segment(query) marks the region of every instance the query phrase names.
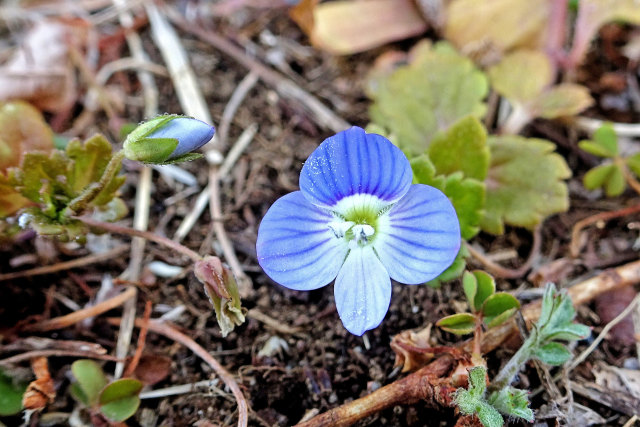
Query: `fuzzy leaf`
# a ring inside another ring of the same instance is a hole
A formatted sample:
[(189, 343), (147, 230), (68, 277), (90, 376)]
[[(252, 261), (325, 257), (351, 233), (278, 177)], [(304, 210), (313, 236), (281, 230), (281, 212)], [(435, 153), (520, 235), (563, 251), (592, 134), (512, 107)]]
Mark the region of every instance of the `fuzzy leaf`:
[(485, 180), (487, 191), (485, 206), (485, 214), (481, 224), (483, 230), (496, 234), (503, 234), (505, 222), (511, 225), (532, 228), (549, 215), (568, 210), (568, 188), (563, 180), (571, 177), (571, 172), (562, 156), (554, 153), (555, 145), (547, 141), (539, 139), (530, 139), (511, 135), (488, 138), (491, 154), (491, 163), (487, 179)]
[(445, 38), (452, 41), (461, 51), (470, 52), (476, 56), (488, 56), (495, 53), (499, 54), (517, 48), (535, 48), (541, 45), (546, 27), (551, 3), (526, 0), (453, 0), (448, 8)]
[(414, 178), (413, 182), (429, 185), (439, 189), (450, 199), (457, 213), (461, 229), (461, 235), (463, 239), (467, 240), (476, 235), (479, 231), (479, 225), (483, 215), (485, 192), (484, 183), (474, 179), (463, 177), (462, 172), (457, 172), (445, 177), (443, 176), (435, 176), (435, 168), (426, 154), (412, 159), (411, 164), (413, 170)]
[(0, 416), (7, 416), (19, 413), (22, 409), (22, 399), (27, 386), (23, 384), (16, 383), (0, 369)]
[(513, 102), (517, 102), (523, 104), (532, 101), (542, 93), (548, 85), (552, 84), (553, 76), (553, 68), (547, 56), (540, 51), (528, 50), (519, 50), (504, 57), (500, 62), (489, 69), (488, 74), (491, 80), (492, 87), (501, 95)]
[(618, 143), (617, 136), (613, 127), (610, 123), (605, 123), (595, 131), (591, 140), (584, 140), (579, 143), (580, 148), (594, 155), (607, 158), (614, 157), (618, 154)]
[(513, 387), (506, 387), (498, 391), (491, 393), (487, 401), (501, 413), (508, 416), (512, 416), (522, 418), (529, 422), (534, 422), (534, 416), (533, 411), (529, 408), (528, 393), (526, 390), (517, 389)]
[(458, 313), (453, 315), (447, 316), (439, 320), (436, 324), (438, 326), (442, 329), (448, 332), (453, 333), (457, 335), (464, 335), (473, 332), (475, 325), (475, 316), (470, 313)]
[(423, 42), (414, 48), (411, 64), (399, 68), (385, 77), (379, 77), (370, 87), (369, 94), (374, 102), (370, 110), (372, 122), (387, 129), (396, 136), (399, 147), (410, 157), (423, 154), (436, 134), (447, 129), (465, 116), (471, 115), (479, 118), (485, 114), (486, 106), (482, 101), (488, 93), (487, 79), (484, 74), (474, 66), (471, 61), (458, 53), (448, 44), (442, 41), (432, 46), (429, 42)]
[(132, 416), (138, 408), (140, 403), (139, 394), (143, 386), (141, 382), (135, 379), (129, 378), (122, 378), (111, 383), (102, 390), (99, 400), (100, 407), (100, 411), (109, 419), (116, 422), (121, 422)]
[(428, 156), (435, 167), (437, 175), (449, 175), (456, 172), (462, 172), (466, 178), (471, 178), (481, 181), (485, 179), (488, 171), (490, 154), (486, 142), (487, 135), (484, 127), (476, 117), (470, 116), (462, 119), (449, 128), (446, 132), (437, 134), (432, 141), (428, 150)]
[(101, 367), (96, 362), (86, 359), (88, 360), (76, 360), (71, 366), (71, 370), (77, 381), (78, 386), (77, 390), (83, 393), (76, 397), (80, 399), (85, 405), (90, 406), (97, 404), (102, 390), (107, 384), (107, 379)]
[(572, 323), (566, 325), (562, 327), (555, 327), (553, 333), (548, 334), (548, 339), (559, 340), (573, 341), (580, 340), (584, 339), (590, 336), (591, 332), (590, 328), (582, 324)]
[(581, 85), (565, 83), (556, 86), (541, 94), (529, 108), (533, 117), (540, 117), (550, 119), (567, 116), (572, 116), (581, 112), (593, 104), (593, 100), (587, 88)]
[(460, 388), (455, 392), (455, 403), (463, 414), (469, 415), (476, 414), (485, 427), (501, 427), (504, 422), (499, 412), (484, 399), (486, 387), (486, 368), (480, 366), (476, 366), (469, 371), (469, 386), (468, 390)]
[(555, 342), (550, 342), (536, 349), (534, 355), (538, 359), (544, 363), (549, 365), (556, 366), (561, 365), (568, 361), (572, 356), (571, 352), (563, 345), (559, 343)]

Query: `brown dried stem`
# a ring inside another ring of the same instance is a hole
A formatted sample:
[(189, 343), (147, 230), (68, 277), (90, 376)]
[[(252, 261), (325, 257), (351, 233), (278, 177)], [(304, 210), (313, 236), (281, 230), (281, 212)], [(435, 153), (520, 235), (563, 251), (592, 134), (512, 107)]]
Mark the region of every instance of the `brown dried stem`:
[(419, 402), (433, 406), (448, 406), (452, 405), (451, 394), (456, 388), (449, 385), (437, 385), (437, 380), (445, 376), (454, 366), (454, 358), (449, 355), (444, 355), (428, 365), (405, 377), (381, 388), (366, 396), (323, 413), (307, 421), (297, 424), (296, 427), (342, 427), (349, 426), (361, 419), (393, 406), (403, 404), (413, 404)]
[(124, 372), (123, 376), (125, 377), (132, 376), (140, 360), (145, 346), (147, 333), (152, 309), (152, 305), (151, 301), (146, 301), (145, 308), (138, 338), (137, 347), (133, 357), (131, 361)]

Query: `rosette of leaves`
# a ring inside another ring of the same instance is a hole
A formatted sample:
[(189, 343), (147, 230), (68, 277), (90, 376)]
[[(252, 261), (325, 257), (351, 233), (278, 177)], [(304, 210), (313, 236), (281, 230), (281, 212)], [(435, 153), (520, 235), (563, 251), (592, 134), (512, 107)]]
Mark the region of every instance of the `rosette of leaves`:
[(586, 189), (593, 190), (599, 188), (603, 188), (607, 196), (614, 197), (623, 193), (627, 187), (628, 182), (637, 189), (640, 185), (631, 174), (640, 177), (640, 152), (626, 157), (620, 156), (617, 136), (613, 127), (611, 124), (604, 124), (594, 132), (592, 139), (579, 142), (579, 147), (588, 152), (605, 160), (602, 164), (588, 171), (583, 178), (583, 183)]
[(124, 378), (109, 382), (101, 367), (95, 362), (91, 360), (79, 360), (72, 363), (71, 370), (76, 381), (71, 386), (71, 394), (95, 415), (100, 415), (112, 422), (121, 422), (134, 415), (140, 404), (139, 394), (143, 386), (141, 382), (132, 378)]
[(10, 185), (36, 206), (25, 209), (20, 218), (21, 225), (33, 227), (39, 234), (56, 236), (61, 240), (69, 240), (83, 237), (88, 231), (87, 227), (79, 221), (72, 219), (73, 215), (91, 213), (98, 219), (104, 221), (115, 221), (126, 215), (127, 209), (123, 201), (116, 196), (117, 191), (124, 182), (126, 177), (117, 175), (121, 167), (121, 159), (113, 159), (111, 144), (102, 135), (96, 135), (83, 143), (78, 140), (71, 141), (64, 151), (55, 150), (50, 153), (32, 152), (26, 153), (19, 168), (9, 168), (8, 180)]
[(519, 301), (511, 295), (505, 292), (496, 292), (495, 281), (492, 276), (483, 271), (478, 270), (471, 272), (465, 272), (462, 281), (464, 292), (471, 312), (454, 314), (441, 319), (435, 324), (445, 331), (460, 335), (470, 334), (484, 323), (488, 329), (501, 325), (513, 315), (520, 307)]

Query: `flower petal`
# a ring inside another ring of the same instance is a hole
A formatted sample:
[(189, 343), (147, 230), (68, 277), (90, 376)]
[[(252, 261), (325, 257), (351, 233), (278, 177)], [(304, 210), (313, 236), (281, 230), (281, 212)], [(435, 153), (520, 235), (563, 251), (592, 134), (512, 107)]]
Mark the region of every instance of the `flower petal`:
[(199, 148), (208, 142), (213, 138), (215, 131), (214, 127), (202, 121), (189, 117), (176, 117), (146, 136), (148, 138), (174, 138), (178, 140), (178, 145), (169, 158), (172, 159), (193, 151)]
[(351, 250), (337, 276), (334, 288), (334, 295), (338, 313), (345, 328), (354, 335), (360, 336), (366, 331), (377, 327), (382, 321), (388, 310), (391, 297), (391, 283), (387, 271), (369, 245)]
[(300, 176), (300, 188), (306, 198), (315, 205), (326, 208), (331, 208), (344, 197), (356, 194), (371, 194), (388, 203), (396, 202), (407, 192), (412, 180), (412, 172), (409, 162), (402, 151), (385, 138), (376, 134), (368, 134), (360, 127), (353, 127), (325, 140), (309, 157), (302, 168)]
[(441, 191), (426, 185), (414, 184), (408, 192), (390, 211), (379, 218), (377, 234), (373, 244), (380, 260), (394, 280), (407, 284), (420, 284), (435, 278), (454, 262), (461, 243), (460, 226), (455, 210), (447, 197)]
[(346, 240), (335, 236), (328, 225), (334, 218), (331, 214), (316, 207), (307, 201), (299, 190), (281, 197), (271, 206), (260, 224), (256, 246), (258, 261), (268, 276), (281, 285), (294, 290), (310, 290), (319, 288), (329, 283), (336, 277), (348, 251)]

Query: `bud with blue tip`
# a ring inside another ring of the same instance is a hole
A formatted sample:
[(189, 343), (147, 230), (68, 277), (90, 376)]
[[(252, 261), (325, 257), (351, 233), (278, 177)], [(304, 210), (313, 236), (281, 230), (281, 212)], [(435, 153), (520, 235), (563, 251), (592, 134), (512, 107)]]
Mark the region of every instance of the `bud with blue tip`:
[(215, 132), (214, 127), (202, 121), (189, 117), (177, 115), (162, 115), (141, 124), (129, 134), (124, 143), (123, 150), (126, 158), (144, 163), (161, 164), (166, 164), (193, 160), (202, 156), (193, 152), (211, 140)]

